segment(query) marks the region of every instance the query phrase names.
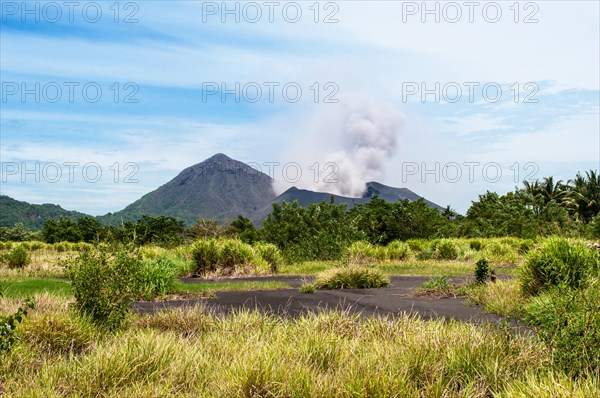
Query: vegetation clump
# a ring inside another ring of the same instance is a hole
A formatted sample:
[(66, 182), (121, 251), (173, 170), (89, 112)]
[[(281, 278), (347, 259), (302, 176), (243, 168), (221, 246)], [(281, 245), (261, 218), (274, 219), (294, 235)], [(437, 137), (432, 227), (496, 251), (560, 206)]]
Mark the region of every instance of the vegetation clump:
[(7, 261), (10, 268), (23, 268), (31, 262), (30, 257), (26, 248), (21, 244), (14, 246), (6, 256)]
[(582, 241), (559, 237), (551, 237), (544, 241), (538, 250), (529, 253), (520, 271), (520, 278), (523, 291), (526, 295), (534, 296), (546, 289), (557, 286), (562, 286), (577, 289), (591, 277), (597, 277), (600, 270), (600, 256), (597, 251), (589, 249)]
[(360, 266), (348, 266), (350, 267), (336, 268), (325, 271), (318, 275), (314, 284), (317, 289), (347, 289), (351, 288), (362, 289), (387, 287), (391, 283), (388, 277), (378, 270)]

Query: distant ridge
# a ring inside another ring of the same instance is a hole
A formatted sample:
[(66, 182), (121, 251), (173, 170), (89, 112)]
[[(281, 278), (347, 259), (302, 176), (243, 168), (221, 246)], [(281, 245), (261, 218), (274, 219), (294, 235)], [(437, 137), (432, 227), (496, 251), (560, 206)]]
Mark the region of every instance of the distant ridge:
[(78, 219), (87, 215), (80, 212), (66, 210), (59, 206), (54, 204), (31, 204), (23, 201), (19, 201), (5, 195), (0, 195), (0, 227), (12, 227), (17, 223), (21, 223), (26, 227), (32, 229), (40, 229), (43, 225), (45, 221), (63, 218)]
[[(406, 188), (396, 188), (387, 186), (377, 182), (367, 182), (365, 191), (361, 197), (348, 197), (301, 189), (294, 187), (290, 188), (274, 199), (272, 202), (280, 204), (284, 202), (292, 202), (297, 199), (299, 206), (306, 207), (311, 204), (324, 202), (329, 202), (332, 195), (336, 204), (345, 204), (350, 208), (354, 207), (356, 204), (369, 202), (372, 196), (376, 195), (382, 199), (391, 202), (395, 202), (406, 199), (413, 201), (421, 199), (422, 197)], [(260, 225), (272, 210), (272, 204), (259, 210), (251, 216), (251, 220)], [(440, 210), (444, 209), (436, 204), (423, 198), (430, 207)]]

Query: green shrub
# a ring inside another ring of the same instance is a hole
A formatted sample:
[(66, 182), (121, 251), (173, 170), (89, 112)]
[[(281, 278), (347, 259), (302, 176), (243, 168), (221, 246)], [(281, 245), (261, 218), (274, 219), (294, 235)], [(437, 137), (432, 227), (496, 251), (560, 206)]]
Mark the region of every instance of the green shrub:
[(481, 240), (473, 239), (469, 241), (469, 247), (474, 250), (476, 251), (480, 251), (482, 248), (482, 244)]
[(271, 251), (271, 261), (277, 261), (277, 254), (269, 248), (256, 249), (249, 245), (238, 240), (232, 239), (209, 239), (207, 240), (200, 240), (195, 243), (192, 250), (192, 254), (196, 267), (196, 274), (203, 275), (209, 272), (216, 271), (227, 273), (242, 270), (248, 267), (259, 273), (269, 273), (273, 266), (260, 256), (259, 250)]
[(520, 255), (524, 255), (530, 252), (535, 246), (535, 241), (531, 239), (523, 239), (520, 243), (518, 247), (518, 252)]
[(316, 290), (315, 284), (304, 284), (299, 288), (300, 293), (309, 294), (313, 294), (317, 291)]
[(372, 262), (376, 261), (378, 254), (376, 249), (374, 245), (366, 241), (358, 241), (352, 243), (348, 250), (348, 254), (350, 262), (361, 263)]
[(415, 252), (419, 252), (428, 247), (428, 241), (423, 239), (410, 239), (406, 241), (406, 243), (409, 247), (411, 251)]
[(453, 260), (457, 259), (458, 255), (458, 247), (453, 241), (449, 240), (441, 240), (437, 246), (437, 252), (439, 257), (446, 260)]
[(21, 244), (19, 244), (11, 249), (11, 250), (6, 256), (7, 261), (10, 268), (23, 268), (30, 263), (30, 257), (26, 248)]
[(386, 258), (390, 260), (402, 260), (408, 257), (410, 250), (409, 245), (399, 240), (396, 240), (389, 243), (386, 247)]
[(331, 269), (323, 272), (318, 275), (314, 284), (317, 289), (326, 289), (363, 288), (378, 288), (388, 286), (390, 282), (388, 277), (379, 271), (374, 269), (363, 267), (349, 266), (351, 267), (337, 268)]
[(75, 306), (83, 314), (90, 317), (96, 323), (110, 329), (118, 328), (124, 320), (129, 308), (130, 303), (139, 296), (139, 277), (142, 265), (141, 257), (138, 251), (132, 248), (124, 246), (118, 246), (112, 249), (96, 248), (82, 252), (66, 262), (66, 273), (71, 281), (73, 291), (76, 301)]
[(476, 280), (476, 282), (481, 284), (485, 283), (490, 276), (491, 271), (489, 263), (487, 259), (483, 258), (476, 262), (475, 274)]
[(14, 345), (14, 343), (20, 339), (16, 329), (17, 324), (22, 322), (23, 318), (27, 315), (29, 310), (34, 308), (34, 302), (28, 299), (17, 309), (16, 313), (8, 316), (0, 315), (0, 352), (7, 351)]
[(492, 262), (498, 264), (502, 264), (515, 265), (517, 262), (519, 257), (516, 249), (507, 243), (498, 241), (491, 241), (485, 246), (484, 253), (486, 257)]
[(433, 258), (435, 254), (435, 250), (429, 247), (425, 247), (424, 249), (417, 254), (417, 259), (420, 260), (428, 260)]
[(600, 261), (600, 256), (596, 250), (591, 250), (581, 241), (557, 237), (552, 237), (544, 241), (539, 249), (528, 254), (524, 263), (520, 270), (520, 282), (525, 295), (535, 295), (550, 287), (563, 285), (570, 288), (579, 288), (585, 281), (598, 276)]
[(276, 273), (281, 265), (283, 264), (283, 258), (282, 254), (280, 250), (276, 245), (267, 243), (254, 243), (254, 249), (258, 252), (259, 256), (269, 264), (271, 273)]
[(139, 288), (139, 297), (148, 300), (157, 297), (164, 296), (173, 292), (175, 289), (176, 278), (178, 270), (178, 263), (165, 256), (143, 261), (139, 272), (137, 281)]
[(596, 279), (585, 289), (574, 290), (563, 287), (557, 287), (547, 291), (531, 299), (524, 309), (526, 320), (532, 325), (536, 327), (539, 335), (549, 346), (553, 352), (552, 358), (556, 366), (575, 376), (582, 374), (599, 374), (600, 370), (600, 280)]

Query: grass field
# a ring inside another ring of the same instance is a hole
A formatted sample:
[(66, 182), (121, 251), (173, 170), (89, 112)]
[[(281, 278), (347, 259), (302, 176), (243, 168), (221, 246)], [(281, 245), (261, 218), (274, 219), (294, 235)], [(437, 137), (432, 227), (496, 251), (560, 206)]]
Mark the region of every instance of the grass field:
[[(478, 325), (457, 321), (440, 320), (426, 321), (414, 316), (365, 318), (348, 312), (311, 313), (295, 319), (238, 310), (228, 315), (215, 315), (204, 307), (170, 309), (148, 315), (129, 313), (122, 329), (110, 332), (72, 309), (73, 296), (61, 262), (69, 253), (46, 250), (23, 269), (10, 269), (0, 264), (0, 281), (4, 295), (0, 300), (0, 314), (13, 314), (26, 297), (32, 297), (37, 305), (17, 328), (21, 338), (10, 351), (0, 354), (0, 396), (13, 397), (198, 397), (366, 397), (600, 397), (599, 375), (585, 373), (576, 377), (554, 364), (554, 352), (538, 334), (518, 334), (503, 325)], [(516, 278), (484, 284), (454, 287), (486, 311), (513, 318), (521, 318), (527, 301)], [(440, 277), (473, 276), (476, 256), (458, 260), (420, 259), (413, 255), (402, 261), (377, 261), (362, 265), (386, 274)], [(289, 284), (273, 281), (223, 281), (175, 284), (175, 294), (206, 296), (218, 291), (268, 290), (289, 288)], [(313, 276), (346, 263), (339, 261), (282, 264), (279, 274)], [(516, 275), (523, 260), (512, 254), (512, 266), (500, 260), (492, 264), (497, 274)], [(151, 249), (146, 251), (190, 261), (177, 255), (185, 250), (168, 251)], [(431, 282), (429, 288), (443, 285)]]

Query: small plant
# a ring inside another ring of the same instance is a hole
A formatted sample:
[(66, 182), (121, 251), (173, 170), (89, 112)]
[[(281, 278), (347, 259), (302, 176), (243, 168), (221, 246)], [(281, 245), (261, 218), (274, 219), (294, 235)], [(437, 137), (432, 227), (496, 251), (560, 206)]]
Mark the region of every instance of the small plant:
[(487, 259), (483, 258), (478, 261), (477, 261), (475, 269), (475, 275), (477, 283), (482, 284), (486, 282), (490, 277), (491, 273), (490, 265)]
[(23, 268), (30, 263), (30, 258), (26, 248), (22, 244), (14, 247), (11, 250), (6, 256), (7, 261), (10, 268)]
[(450, 282), (447, 277), (443, 276), (439, 277), (431, 278), (420, 286), (424, 290), (432, 291), (432, 290), (446, 293), (450, 292), (452, 286)]
[(304, 284), (299, 288), (300, 293), (307, 294), (313, 294), (317, 291), (316, 290), (315, 284), (309, 283), (305, 284)]
[(20, 339), (16, 329), (17, 324), (22, 322), (23, 318), (27, 316), (29, 310), (35, 307), (33, 300), (27, 299), (18, 309), (15, 314), (6, 316), (0, 315), (0, 352), (10, 350), (14, 343)]
[(351, 267), (337, 268), (325, 271), (318, 275), (314, 284), (317, 289), (335, 289), (356, 288), (360, 289), (365, 288), (376, 288), (385, 287), (390, 284), (390, 279), (378, 270), (362, 267)]

